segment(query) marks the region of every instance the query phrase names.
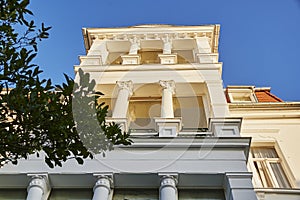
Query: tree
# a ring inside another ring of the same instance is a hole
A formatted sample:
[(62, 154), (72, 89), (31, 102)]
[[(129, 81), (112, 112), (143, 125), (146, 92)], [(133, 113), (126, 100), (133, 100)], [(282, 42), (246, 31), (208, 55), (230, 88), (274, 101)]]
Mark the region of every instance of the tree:
[(99, 98), (102, 94), (93, 91), (95, 85), (95, 81), (89, 79), (89, 75), (79, 71), (80, 75), (80, 83), (75, 83), (73, 79), (65, 75), (66, 82), (61, 85), (53, 85), (50, 79), (41, 79), (40, 76), (42, 72), (38, 66), (31, 63), (38, 53), (37, 44), (44, 39), (48, 38), (50, 27), (46, 27), (43, 23), (40, 28), (36, 27), (34, 20), (27, 18), (33, 18), (33, 13), (27, 9), (30, 0), (0, 0), (0, 15), (1, 19), (0, 34), (0, 127), (0, 167), (9, 162), (17, 164), (19, 158), (27, 158), (31, 154), (38, 154), (42, 151), (45, 156), (45, 161), (49, 167), (62, 166), (63, 162), (71, 158), (75, 158), (79, 164), (83, 164), (83, 159), (88, 158), (93, 158), (93, 153), (103, 153), (108, 150), (111, 150), (114, 144), (121, 144), (128, 145), (132, 142), (127, 133), (122, 133), (117, 124), (106, 124), (105, 119), (108, 107), (99, 101)]

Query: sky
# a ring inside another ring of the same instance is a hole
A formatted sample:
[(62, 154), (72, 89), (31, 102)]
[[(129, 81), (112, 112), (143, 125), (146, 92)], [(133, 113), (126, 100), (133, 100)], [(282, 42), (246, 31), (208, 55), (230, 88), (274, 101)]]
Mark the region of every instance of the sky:
[(54, 83), (59, 84), (64, 81), (64, 73), (74, 78), (73, 66), (79, 64), (78, 55), (85, 55), (82, 32), (82, 27), (123, 27), (144, 24), (198, 25), (213, 24), (221, 24), (219, 43), (219, 61), (223, 63), (223, 74), (224, 88), (228, 85), (253, 85), (257, 87), (271, 87), (271, 92), (285, 101), (300, 101), (300, 0), (205, 0), (148, 0), (114, 0), (47, 0), (32, 0), (29, 9), (33, 11), (37, 25), (44, 22), (46, 26), (52, 26), (49, 39), (40, 42), (38, 55), (34, 62), (39, 65), (44, 72), (42, 78), (51, 78)]

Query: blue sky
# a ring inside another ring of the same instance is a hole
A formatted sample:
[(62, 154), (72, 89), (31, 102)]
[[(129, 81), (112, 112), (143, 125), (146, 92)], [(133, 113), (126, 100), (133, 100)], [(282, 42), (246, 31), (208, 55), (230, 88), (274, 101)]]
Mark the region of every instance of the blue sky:
[(43, 77), (52, 79), (54, 83), (62, 83), (64, 79), (63, 72), (74, 77), (73, 66), (79, 64), (78, 56), (85, 54), (81, 29), (85, 27), (112, 27), (129, 26), (141, 24), (162, 24), (185, 25), (220, 24), (221, 28), (219, 50), (220, 60), (223, 64), (223, 77), (224, 85), (253, 85), (257, 87), (270, 86), (274, 94), (286, 101), (300, 101), (300, 0), (205, 0), (191, 0), (187, 1), (167, 0), (130, 0), (126, 1), (116, 0), (90, 0), (86, 1), (80, 0), (31, 0), (30, 8), (34, 13), (37, 24), (44, 22), (47, 26), (52, 26), (49, 39), (40, 43), (38, 57), (34, 60), (44, 71)]

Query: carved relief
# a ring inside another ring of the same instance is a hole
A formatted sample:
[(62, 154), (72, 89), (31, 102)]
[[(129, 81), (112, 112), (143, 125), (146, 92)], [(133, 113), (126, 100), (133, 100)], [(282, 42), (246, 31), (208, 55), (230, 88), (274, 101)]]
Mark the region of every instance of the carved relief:
[(165, 81), (161, 80), (159, 82), (163, 89), (166, 89), (170, 91), (174, 94), (175, 92), (175, 82), (173, 80), (169, 80)]
[(134, 94), (133, 93), (133, 83), (130, 79), (130, 81), (118, 81), (116, 82), (119, 88), (120, 89), (124, 89), (128, 90), (130, 95)]
[(129, 39), (129, 40), (131, 44), (130, 50), (129, 51), (129, 55), (135, 55), (139, 52), (137, 51), (140, 50), (140, 42), (135, 35), (133, 38)]
[(162, 39), (164, 43), (163, 50), (163, 54), (171, 54), (172, 44), (172, 43), (171, 39), (170, 39), (168, 34), (167, 33), (163, 39), (162, 37)]

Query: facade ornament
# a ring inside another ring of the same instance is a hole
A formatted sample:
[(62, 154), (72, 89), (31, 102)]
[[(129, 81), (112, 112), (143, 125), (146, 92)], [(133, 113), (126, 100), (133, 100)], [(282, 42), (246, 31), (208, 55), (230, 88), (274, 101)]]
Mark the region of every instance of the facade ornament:
[(133, 83), (130, 79), (129, 81), (118, 81), (116, 82), (119, 88), (119, 90), (126, 89), (129, 93), (129, 95), (132, 95), (133, 93)]
[(133, 38), (129, 39), (129, 40), (131, 44), (130, 50), (129, 51), (129, 55), (134, 55), (138, 54), (138, 50), (140, 50), (140, 42), (135, 35)]
[(46, 200), (48, 197), (50, 193), (51, 187), (50, 189), (50, 185), (48, 181), (47, 175), (41, 175), (36, 174), (32, 175), (27, 175), (31, 177), (31, 180), (27, 188), (28, 195), (27, 196), (27, 200), (31, 200), (35, 199)]
[(111, 175), (100, 175), (97, 180), (93, 188), (93, 192), (94, 192), (92, 200), (109, 200), (109, 195), (111, 192), (111, 187), (113, 183), (112, 180)]
[(167, 33), (163, 39), (162, 39), (164, 43), (163, 50), (163, 54), (171, 54), (172, 44), (172, 43), (171, 39), (170, 39), (168, 34)]
[(162, 177), (161, 182), (160, 188), (162, 189), (164, 187), (171, 187), (175, 189), (176, 190), (177, 181), (176, 177), (170, 175), (166, 175)]
[(165, 90), (167, 90), (171, 92), (173, 95), (175, 92), (175, 82), (173, 80), (169, 80), (163, 81), (165, 80), (160, 80), (159, 83), (161, 87)]
[(176, 186), (177, 184), (177, 180), (176, 176), (168, 175), (164, 175), (161, 180), (160, 191), (160, 195), (159, 199), (164, 200), (177, 200), (178, 198), (178, 194)]
[(110, 177), (106, 176), (99, 176), (98, 179), (95, 184), (93, 188), (93, 192), (94, 191), (99, 187), (103, 187), (106, 188), (109, 192), (109, 194), (111, 190), (112, 180)]

